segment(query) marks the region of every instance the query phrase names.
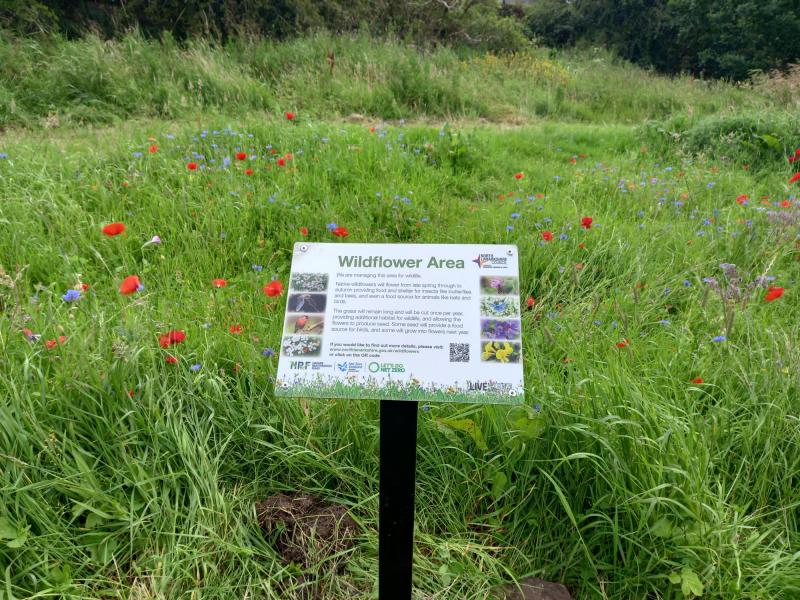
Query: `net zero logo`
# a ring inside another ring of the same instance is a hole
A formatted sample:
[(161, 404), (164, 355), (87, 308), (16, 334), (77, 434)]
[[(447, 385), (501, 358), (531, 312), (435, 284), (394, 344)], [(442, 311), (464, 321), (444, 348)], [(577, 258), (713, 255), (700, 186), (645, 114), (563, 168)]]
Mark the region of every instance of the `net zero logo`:
[(386, 372), (401, 373), (406, 371), (404, 364), (400, 363), (385, 363), (371, 362), (368, 366), (370, 373)]

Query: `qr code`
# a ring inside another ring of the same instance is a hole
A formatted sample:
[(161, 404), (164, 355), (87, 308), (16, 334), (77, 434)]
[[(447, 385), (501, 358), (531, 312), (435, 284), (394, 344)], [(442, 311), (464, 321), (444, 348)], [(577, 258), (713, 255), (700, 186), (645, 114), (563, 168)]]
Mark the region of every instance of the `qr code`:
[(465, 343), (450, 343), (450, 362), (469, 362), (470, 359), (469, 344)]

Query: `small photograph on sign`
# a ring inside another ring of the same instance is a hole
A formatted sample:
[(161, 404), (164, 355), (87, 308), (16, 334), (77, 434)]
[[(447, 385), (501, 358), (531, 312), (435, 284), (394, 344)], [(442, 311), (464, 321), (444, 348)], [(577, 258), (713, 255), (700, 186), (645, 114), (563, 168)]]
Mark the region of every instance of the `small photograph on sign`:
[(520, 339), (521, 331), (521, 322), (518, 320), (502, 319), (481, 319), (481, 329), (480, 333), (482, 338), (493, 340), (516, 340)]
[(327, 273), (294, 273), (290, 283), (290, 290), (300, 292), (323, 292), (327, 290), (329, 278)]
[(288, 314), (285, 321), (284, 331), (288, 334), (305, 334), (322, 335), (324, 326), (324, 318), (322, 315), (306, 314)]
[(510, 363), (518, 363), (521, 358), (521, 343), (490, 341), (482, 341), (482, 345), (481, 360), (485, 362)]
[(520, 307), (518, 298), (513, 296), (504, 297), (496, 296), (482, 296), (480, 302), (480, 312), (481, 316), (496, 317), (518, 317)]
[(514, 277), (490, 276), (484, 276), (480, 278), (480, 286), (481, 294), (486, 295), (510, 295), (519, 293), (519, 283), (518, 278)]
[(310, 293), (302, 293), (298, 294), (290, 294), (287, 301), (287, 310), (298, 313), (321, 313), (325, 312), (327, 297), (325, 294)]
[(288, 335), (283, 338), (282, 345), (282, 352), (284, 356), (291, 357), (314, 357), (320, 355), (322, 346), (322, 338), (318, 336), (304, 335)]

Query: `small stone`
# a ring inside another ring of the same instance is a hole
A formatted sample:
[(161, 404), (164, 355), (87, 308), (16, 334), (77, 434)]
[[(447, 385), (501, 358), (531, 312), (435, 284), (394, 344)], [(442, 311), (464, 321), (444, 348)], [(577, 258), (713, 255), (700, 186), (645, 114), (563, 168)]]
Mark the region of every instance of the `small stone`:
[(550, 582), (537, 578), (530, 577), (520, 581), (516, 584), (508, 584), (500, 588), (500, 594), (499, 598), (503, 600), (573, 600), (568, 590), (563, 584)]

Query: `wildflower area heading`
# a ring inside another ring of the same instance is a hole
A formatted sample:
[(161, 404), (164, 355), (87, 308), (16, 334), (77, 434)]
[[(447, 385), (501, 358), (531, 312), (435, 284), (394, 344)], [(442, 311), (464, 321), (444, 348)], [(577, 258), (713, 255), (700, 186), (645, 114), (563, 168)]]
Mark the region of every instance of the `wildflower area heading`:
[[(388, 258), (376, 255), (367, 257), (359, 256), (338, 256), (339, 267), (372, 268), (376, 268), (389, 269), (393, 268), (404, 269), (417, 269), (422, 268), (422, 264), (425, 259), (419, 258), (415, 259), (411, 258)], [(428, 260), (425, 268), (435, 268), (462, 269), (466, 266), (463, 259), (442, 259), (432, 256)]]

